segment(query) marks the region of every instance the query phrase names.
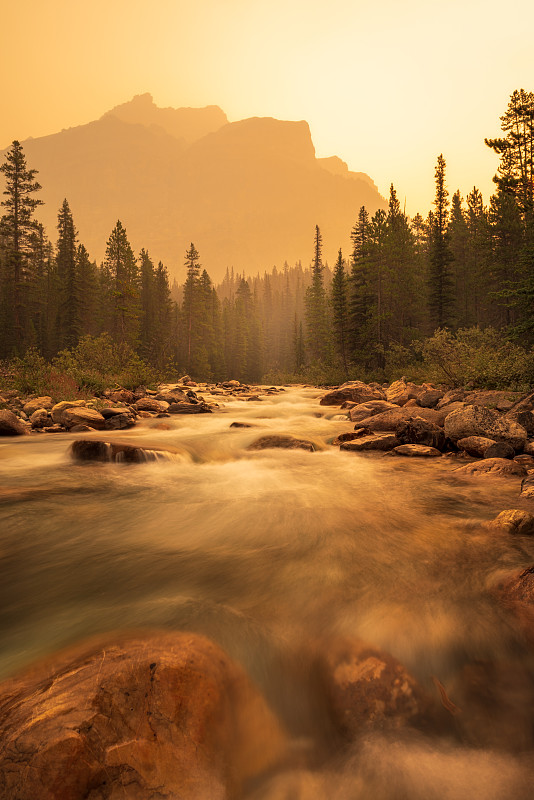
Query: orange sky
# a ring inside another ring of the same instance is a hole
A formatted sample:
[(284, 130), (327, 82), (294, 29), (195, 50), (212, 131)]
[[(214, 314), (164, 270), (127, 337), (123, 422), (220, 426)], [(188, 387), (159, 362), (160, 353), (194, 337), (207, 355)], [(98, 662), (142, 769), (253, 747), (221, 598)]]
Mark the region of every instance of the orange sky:
[(534, 14), (533, 0), (382, 0), (373, 4), (367, 0), (159, 0), (19, 0), (15, 3), (2, 0), (0, 38), (3, 80), (0, 149), (13, 140), (50, 133), (95, 119), (113, 106), (147, 90), (159, 106), (220, 104), (231, 120), (257, 115), (309, 121), (318, 156), (339, 155), (353, 170), (368, 172), (386, 197), (392, 180), (409, 214), (428, 211), (434, 195), (433, 173), (437, 155), (442, 151), (446, 159), (449, 190), (460, 188), (464, 196), (476, 184), (488, 200), (497, 159), (485, 146), (482, 138), (499, 134), (499, 119), (514, 88), (534, 89), (534, 62), (531, 43)]

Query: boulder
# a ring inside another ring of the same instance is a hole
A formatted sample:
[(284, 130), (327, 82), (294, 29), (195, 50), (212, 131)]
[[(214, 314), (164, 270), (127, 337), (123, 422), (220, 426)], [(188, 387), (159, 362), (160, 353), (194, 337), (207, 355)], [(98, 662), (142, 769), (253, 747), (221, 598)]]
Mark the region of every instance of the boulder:
[(212, 413), (212, 409), (204, 402), (178, 402), (174, 402), (169, 405), (168, 410), (169, 414), (187, 414), (208, 413)]
[(466, 393), (466, 401), (470, 404), (483, 406), (487, 408), (497, 409), (499, 411), (509, 411), (513, 406), (521, 397), (521, 393), (502, 390), (477, 390)]
[(303, 439), (299, 439), (289, 435), (279, 435), (274, 434), (261, 437), (248, 446), (247, 450), (261, 450), (271, 448), (294, 449), (301, 449), (312, 452), (317, 449), (313, 442)]
[(444, 450), (446, 443), (446, 438), (443, 429), (437, 425), (420, 417), (413, 418), (400, 422), (396, 429), (396, 435), (402, 445), (408, 445), (412, 444), (423, 445), (440, 450)]
[(525, 454), (534, 456), (534, 442), (529, 441), (529, 442), (524, 446), (523, 451)]
[(286, 735), (271, 710), (240, 666), (230, 660), (224, 651), (204, 637), (187, 633), (164, 633), (103, 641), (90, 647), (79, 648), (0, 686), (0, 797), (21, 800), (95, 800), (177, 798), (184, 799), (241, 797), (243, 784), (278, 762), (286, 750)]
[(348, 415), (350, 420), (355, 423), (367, 418), (386, 411), (396, 410), (398, 407), (393, 403), (382, 400), (373, 400), (362, 403), (353, 405), (350, 409)]
[(180, 389), (176, 388), (172, 390), (162, 391), (156, 395), (156, 399), (160, 401), (165, 401), (170, 404), (184, 402), (188, 402), (188, 397), (185, 392)]
[(140, 447), (120, 442), (108, 442), (99, 440), (90, 439), (73, 441), (70, 450), (71, 457), (76, 461), (83, 462), (108, 462), (134, 464), (138, 464), (157, 461), (173, 461), (177, 459), (177, 452), (169, 449)]
[(319, 678), (328, 700), (332, 719), (339, 732), (351, 739), (362, 733), (375, 729), (391, 728), (396, 729), (421, 722), (428, 711), (430, 704), (424, 693), (402, 664), (389, 654), (373, 646), (358, 640), (340, 639), (322, 647), (318, 660)]
[(534, 515), (524, 510), (511, 509), (503, 511), (493, 520), (488, 524), (492, 527), (497, 528), (512, 534), (534, 535)]
[(113, 390), (109, 395), (109, 399), (114, 402), (121, 402), (129, 404), (133, 404), (136, 399), (134, 394), (132, 391), (124, 389)]
[(424, 387), (417, 397), (418, 406), (425, 408), (435, 408), (444, 395), (443, 391), (433, 388), (428, 388)]
[(439, 457), (442, 455), (440, 450), (434, 447), (420, 444), (403, 444), (394, 448), (393, 452), (397, 454), (397, 455), (413, 457)]
[(385, 400), (385, 394), (381, 389), (372, 387), (360, 381), (350, 381), (323, 396), (320, 401), (320, 405), (339, 405), (348, 400), (359, 404), (371, 400)]
[(168, 409), (168, 405), (167, 405), (160, 401), (150, 397), (142, 397), (136, 401), (132, 406), (138, 411), (147, 411), (153, 413), (157, 413)]
[(395, 435), (396, 434), (384, 433), (380, 435), (370, 435), (364, 436), (354, 441), (345, 441), (341, 443), (340, 450), (355, 452), (376, 451), (389, 451), (399, 445), (399, 441)]
[(453, 411), (446, 416), (444, 426), (447, 437), (456, 442), (460, 439), (472, 436), (483, 436), (496, 441), (506, 441), (513, 447), (516, 452), (521, 452), (527, 441), (526, 430), (519, 425), (494, 411), (481, 406), (471, 405)]
[(505, 607), (512, 612), (520, 630), (532, 646), (534, 643), (534, 565), (516, 572), (502, 580), (492, 591)]
[(436, 408), (440, 410), (449, 406), (455, 402), (463, 402), (466, 396), (466, 394), (463, 390), (459, 389), (453, 389), (446, 392), (443, 396), (438, 402)]
[(495, 443), (494, 440), (481, 436), (469, 436), (458, 440), (457, 440), (456, 444), (459, 449), (463, 450), (472, 456), (482, 458), (485, 452), (491, 445)]
[(527, 472), (524, 467), (512, 460), (500, 458), (489, 458), (483, 460), (468, 464), (455, 470), (455, 474), (459, 473), (468, 475), (481, 476), (523, 477), (526, 476)]
[(25, 414), (30, 418), (34, 412), (40, 409), (51, 410), (53, 406), (52, 398), (49, 396), (42, 396), (30, 400), (24, 404), (23, 409)]
[(105, 430), (120, 430), (129, 428), (136, 425), (134, 414), (126, 411), (123, 413), (116, 414), (106, 417), (104, 426)]
[(357, 427), (365, 427), (372, 431), (395, 431), (400, 423), (417, 418), (425, 419), (439, 426), (439, 421), (442, 417), (441, 413), (433, 409), (397, 407), (393, 410), (385, 411), (363, 419), (357, 423)]
[(0, 410), (0, 436), (13, 436), (24, 435), (28, 433), (28, 428), (11, 410)]
[(46, 427), (51, 419), (51, 418), (47, 410), (42, 408), (36, 410), (31, 414), (30, 418), (30, 422), (33, 429), (40, 429)]
[(332, 440), (331, 445), (337, 446), (344, 442), (352, 441), (366, 435), (367, 431), (364, 429), (358, 429), (360, 430), (340, 434), (336, 438)]
[(407, 383), (404, 378), (392, 383), (386, 390), (386, 400), (399, 406), (403, 406), (411, 399), (415, 400), (421, 388), (412, 383)]
[(534, 473), (528, 473), (524, 479), (521, 484), (521, 489), (520, 496), (524, 499), (530, 499), (534, 500)]
[(503, 441), (497, 441), (499, 442), (494, 442), (483, 452), (483, 458), (487, 459), (490, 458), (498, 458), (513, 459), (515, 454), (514, 448), (507, 442)]
[(534, 470), (534, 456), (526, 454), (520, 454), (514, 456), (514, 460), (518, 463), (525, 467), (527, 471)]
[(51, 414), (53, 422), (57, 424), (63, 425), (63, 414), (66, 410), (70, 408), (81, 407), (85, 407), (86, 404), (84, 400), (79, 400), (77, 401), (61, 401), (54, 405), (51, 410)]
[(76, 425), (87, 425), (98, 430), (104, 429), (105, 423), (105, 419), (99, 412), (94, 409), (82, 407), (70, 407), (62, 412), (63, 425), (69, 429)]
[(534, 433), (534, 413), (529, 410), (513, 409), (504, 415), (508, 419), (522, 426), (526, 431), (528, 436), (532, 436)]

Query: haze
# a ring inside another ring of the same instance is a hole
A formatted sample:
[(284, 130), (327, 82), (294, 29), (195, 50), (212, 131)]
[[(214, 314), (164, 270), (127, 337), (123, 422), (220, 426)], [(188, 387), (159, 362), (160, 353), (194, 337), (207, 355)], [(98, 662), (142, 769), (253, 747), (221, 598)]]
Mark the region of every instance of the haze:
[(531, 36), (534, 9), (527, 0), (511, 0), (504, 6), (494, 0), (451, 0), (444, 2), (383, 0), (380, 4), (343, 0), (334, 3), (272, 0), (198, 0), (194, 3), (160, 0), (153, 6), (139, 0), (94, 0), (90, 5), (62, 0), (4, 3), (0, 36), (4, 71), (3, 110), (0, 120), (0, 148), (17, 138), (37, 137), (98, 118), (105, 111), (139, 93), (150, 91), (159, 107), (220, 105), (232, 121), (257, 115), (308, 121), (318, 157), (337, 155), (346, 160), (351, 170), (369, 173), (384, 196), (393, 181), (409, 213), (428, 212), (434, 195), (433, 175), (436, 156), (442, 151), (447, 160), (449, 189), (461, 188), (463, 196), (476, 184), (487, 200), (493, 188), (491, 180), (498, 163), (483, 143), (484, 136), (498, 135), (500, 117), (514, 88), (531, 88), (534, 82)]

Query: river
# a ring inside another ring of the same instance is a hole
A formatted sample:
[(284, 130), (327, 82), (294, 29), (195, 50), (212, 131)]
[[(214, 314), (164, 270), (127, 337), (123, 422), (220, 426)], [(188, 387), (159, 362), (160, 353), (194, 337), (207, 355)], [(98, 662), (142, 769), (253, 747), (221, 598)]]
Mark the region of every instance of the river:
[[(216, 413), (146, 420), (133, 430), (113, 434), (113, 439), (179, 451), (175, 461), (140, 464), (73, 464), (67, 452), (75, 434), (44, 435), (4, 440), (0, 443), (1, 674), (3, 678), (39, 657), (84, 638), (116, 629), (186, 629), (206, 633), (240, 661), (264, 692), (298, 742), (317, 738), (321, 723), (304, 677), (284, 666), (294, 654), (333, 634), (360, 637), (394, 654), (429, 691), (436, 691), (431, 676), (450, 686), (465, 666), (475, 663), (509, 664), (522, 676), (513, 703), (531, 714), (524, 723), (532, 737), (533, 663), (503, 611), (487, 590), (502, 574), (534, 563), (533, 540), (493, 533), (479, 524), (507, 508), (518, 508), (517, 481), (461, 478), (453, 473), (457, 463), (448, 458), (423, 460), (342, 452), (328, 441), (354, 427), (339, 409), (319, 406), (320, 389), (288, 386), (285, 391), (250, 402), (228, 397)], [(308, 797), (387, 798), (518, 798), (534, 776), (528, 731), (520, 741), (502, 744), (498, 738), (467, 745), (434, 735), (388, 741), (371, 737), (362, 750), (341, 756), (335, 772), (300, 769), (257, 791), (262, 798)], [(287, 433), (315, 441), (319, 450), (247, 450), (248, 445), (264, 433)], [(501, 711), (508, 717), (508, 696), (495, 700), (495, 726), (502, 726)], [(235, 420), (255, 427), (230, 428)]]

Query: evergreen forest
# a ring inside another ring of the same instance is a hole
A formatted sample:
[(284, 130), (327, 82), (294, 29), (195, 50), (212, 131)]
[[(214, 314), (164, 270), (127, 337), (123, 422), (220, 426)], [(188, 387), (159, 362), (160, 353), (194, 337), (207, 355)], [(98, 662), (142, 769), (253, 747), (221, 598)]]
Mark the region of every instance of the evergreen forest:
[(445, 157), (438, 155), (435, 171), (435, 200), (429, 213), (408, 218), (402, 209), (394, 185), (390, 187), (388, 207), (371, 216), (363, 205), (355, 215), (350, 253), (339, 250), (335, 264), (324, 263), (320, 221), (310, 233), (310, 262), (278, 265), (260, 275), (236, 274), (229, 268), (221, 284), (213, 285), (208, 264), (202, 264), (201, 242), (192, 243), (184, 255), (185, 283), (171, 282), (165, 265), (145, 249), (135, 254), (120, 220), (110, 233), (103, 262), (97, 265), (79, 237), (67, 198), (58, 211), (56, 232), (46, 231), (37, 220), (40, 202), (37, 170), (28, 165), (21, 143), (14, 140), (0, 168), (5, 182), (0, 223), (0, 362), (5, 376), (22, 369), (47, 371), (48, 379), (95, 391), (109, 374), (123, 384), (177, 378), (187, 372), (195, 380), (209, 381), (338, 383), (348, 378), (386, 380), (404, 373), (416, 377), (492, 387), (530, 385), (534, 380), (534, 92), (515, 90), (501, 119), (502, 138), (484, 140), (499, 158), (494, 193), (486, 202), (475, 186), (466, 197), (448, 191)]

